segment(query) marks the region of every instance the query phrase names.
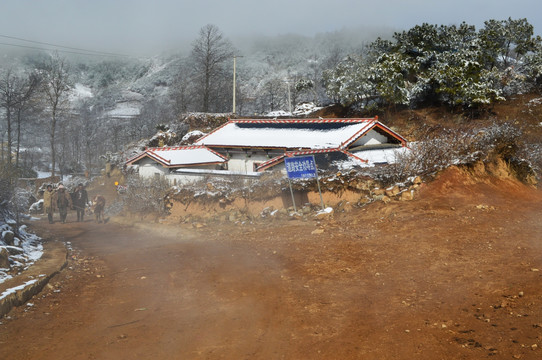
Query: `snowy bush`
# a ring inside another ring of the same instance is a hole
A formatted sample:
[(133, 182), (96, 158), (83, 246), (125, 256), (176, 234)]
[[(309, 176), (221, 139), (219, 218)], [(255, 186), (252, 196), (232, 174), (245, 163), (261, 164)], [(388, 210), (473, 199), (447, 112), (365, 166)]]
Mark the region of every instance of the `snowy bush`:
[(533, 36), (533, 27), (524, 19), (514, 20), (510, 19), (501, 21), (492, 20), (485, 22), (485, 27), (477, 33), (474, 26), (463, 23), (458, 26), (433, 25), (425, 23), (393, 35), (393, 41), (378, 39), (369, 45), (367, 56), (348, 56), (333, 69), (326, 70), (322, 76), (328, 96), (346, 106), (366, 109), (369, 99), (375, 99), (378, 106), (442, 104), (454, 109), (469, 111), (474, 115), (497, 101), (503, 100), (502, 96), (524, 93), (533, 87), (542, 88), (542, 53), (541, 49), (542, 38)]
[[(479, 160), (490, 160), (497, 157), (504, 159), (512, 166), (516, 166), (518, 175), (523, 179), (523, 175), (532, 173), (529, 162), (536, 164), (536, 150), (529, 151), (521, 141), (521, 129), (509, 123), (494, 124), (484, 128), (471, 127), (466, 129), (452, 129), (442, 128), (438, 126), (429, 128), (420, 137), (421, 141), (410, 143), (411, 152), (398, 153), (395, 162), (387, 165), (369, 170), (372, 176), (383, 183), (388, 184), (404, 182), (408, 177), (429, 175), (453, 165), (469, 164)], [(521, 159), (520, 154), (525, 154), (526, 159)]]
[(151, 179), (146, 179), (135, 176), (133, 177), (129, 177), (127, 182), (126, 191), (123, 196), (125, 208), (134, 213), (139, 213), (144, 215), (149, 214), (163, 214), (167, 212), (165, 200), (168, 192), (171, 187), (168, 181), (163, 178)]
[(0, 251), (7, 249), (9, 265), (8, 267), (0, 267), (0, 283), (11, 277), (21, 271), (25, 269), (41, 257), (43, 253), (43, 247), (41, 243), (41, 239), (35, 235), (28, 233), (26, 225), (18, 226), (13, 213), (4, 208), (0, 207)]

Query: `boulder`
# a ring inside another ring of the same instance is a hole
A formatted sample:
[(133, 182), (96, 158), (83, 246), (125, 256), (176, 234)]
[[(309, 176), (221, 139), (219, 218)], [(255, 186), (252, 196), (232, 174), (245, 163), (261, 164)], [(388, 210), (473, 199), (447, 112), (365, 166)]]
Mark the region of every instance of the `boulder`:
[(389, 203), (391, 201), (390, 197), (384, 195), (380, 200), (385, 203)]
[(0, 249), (0, 268), (7, 269), (11, 268), (10, 267), (9, 257), (9, 253), (5, 248), (1, 248), (3, 249)]
[(4, 231), (2, 234), (3, 239), (7, 246), (8, 245), (13, 246), (14, 244), (15, 235), (12, 231), (6, 230), (8, 231)]
[(334, 212), (333, 208), (329, 207), (325, 209), (318, 212), (315, 216), (316, 219), (332, 219), (333, 217)]
[(402, 192), (400, 196), (400, 200), (403, 201), (408, 201), (413, 200), (414, 196), (413, 197), (413, 192), (412, 190)]
[(386, 189), (385, 192), (386, 196), (390, 197), (397, 196), (395, 195), (399, 194), (400, 190), (398, 186), (393, 186), (393, 187)]

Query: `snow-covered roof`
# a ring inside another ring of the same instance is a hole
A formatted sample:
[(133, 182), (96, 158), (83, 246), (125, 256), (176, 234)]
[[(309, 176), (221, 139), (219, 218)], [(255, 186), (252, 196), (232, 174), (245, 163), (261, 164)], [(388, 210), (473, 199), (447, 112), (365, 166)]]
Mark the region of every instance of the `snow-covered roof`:
[(226, 162), (227, 158), (204, 146), (183, 146), (181, 147), (170, 147), (148, 148), (143, 152), (132, 158), (127, 161), (127, 165), (131, 165), (144, 158), (148, 157), (152, 159), (166, 167), (175, 167), (222, 163)]
[(406, 140), (382, 124), (378, 122), (376, 118), (366, 119), (300, 119), (246, 120), (232, 120), (200, 139), (194, 144), (217, 147), (244, 147), (298, 149), (316, 149), (345, 148), (372, 129), (377, 127), (403, 143), (407, 141)]
[(337, 148), (333, 149), (308, 150), (304, 151), (288, 151), (261, 164), (256, 170), (260, 171), (271, 168), (283, 162), (285, 157), (290, 157), (308, 155), (315, 155), (325, 153), (339, 152), (345, 154), (349, 160), (341, 162), (343, 167), (348, 167), (348, 164), (352, 165), (356, 165), (364, 167), (371, 167), (380, 164), (391, 164), (397, 162), (397, 157), (411, 150), (407, 147), (393, 147), (391, 148), (378, 148), (353, 152)]

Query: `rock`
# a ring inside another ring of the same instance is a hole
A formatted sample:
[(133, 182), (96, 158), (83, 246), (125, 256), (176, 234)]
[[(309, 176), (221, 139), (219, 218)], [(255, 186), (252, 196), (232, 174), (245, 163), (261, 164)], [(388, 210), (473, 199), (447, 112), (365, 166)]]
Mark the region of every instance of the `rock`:
[(385, 203), (389, 203), (391, 201), (390, 197), (386, 196), (382, 196), (382, 197), (383, 198), (379, 199)]
[(334, 212), (333, 208), (329, 207), (324, 210), (319, 211), (315, 216), (316, 219), (332, 219), (333, 217)]
[(422, 184), (422, 179), (418, 176), (417, 175), (413, 181), (413, 184), (417, 185)]
[(413, 191), (405, 191), (401, 193), (400, 198), (401, 201), (410, 201), (414, 199)]
[(316, 229), (311, 232), (312, 235), (315, 235), (324, 233), (324, 229), (318, 228), (320, 229)]
[(303, 206), (302, 210), (301, 208), (301, 213), (305, 215), (309, 214), (312, 211), (310, 206)]
[(345, 212), (349, 212), (353, 210), (353, 204), (349, 203), (351, 202), (346, 202), (343, 207), (342, 210)]
[(386, 189), (385, 192), (386, 196), (390, 197), (397, 196), (395, 195), (399, 194), (400, 190), (398, 186), (394, 186), (394, 187)]
[(15, 235), (12, 231), (8, 230), (2, 233), (4, 241), (6, 244), (7, 245), (12, 246), (14, 245), (14, 241)]
[(475, 175), (484, 175), (486, 171), (483, 161), (479, 160), (473, 164), (473, 170)]
[(385, 191), (384, 189), (376, 188), (374, 189), (373, 190), (373, 195), (377, 196), (382, 195), (384, 195)]
[(13, 255), (20, 255), (24, 253), (24, 251), (23, 249), (18, 247), (13, 246), (7, 249), (9, 255), (15, 256)]
[(10, 267), (9, 257), (9, 253), (5, 248), (1, 248), (3, 249), (0, 249), (0, 268), (9, 269)]

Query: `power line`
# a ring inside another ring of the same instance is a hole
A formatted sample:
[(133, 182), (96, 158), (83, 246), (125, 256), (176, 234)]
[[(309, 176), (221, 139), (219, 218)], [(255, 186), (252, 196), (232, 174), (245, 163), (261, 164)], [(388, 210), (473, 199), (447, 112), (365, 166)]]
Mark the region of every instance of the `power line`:
[[(86, 53), (73, 51), (63, 50), (52, 49), (44, 48), (14, 44), (4, 43), (0, 42), (0, 45), (16, 47), (30, 49), (46, 51), (54, 50), (62, 53), (66, 53), (82, 55), (91, 56), (113, 56), (111, 55), (100, 54), (94, 53)], [(117, 55), (119, 56), (128, 57), (128, 55)]]
[[(14, 40), (27, 42), (37, 44), (56, 47), (56, 48), (67, 49), (67, 50), (62, 50), (54, 49), (60, 52), (85, 55), (104, 56), (129, 57), (129, 55), (114, 53), (91, 50), (80, 48), (58, 45), (50, 43), (31, 40), (15, 37), (4, 35), (0, 35), (0, 37)], [(0, 45), (12, 46), (25, 48), (43, 50), (52, 50), (50, 49), (42, 48), (16, 44), (0, 43)], [(69, 52), (68, 50), (73, 50)]]

